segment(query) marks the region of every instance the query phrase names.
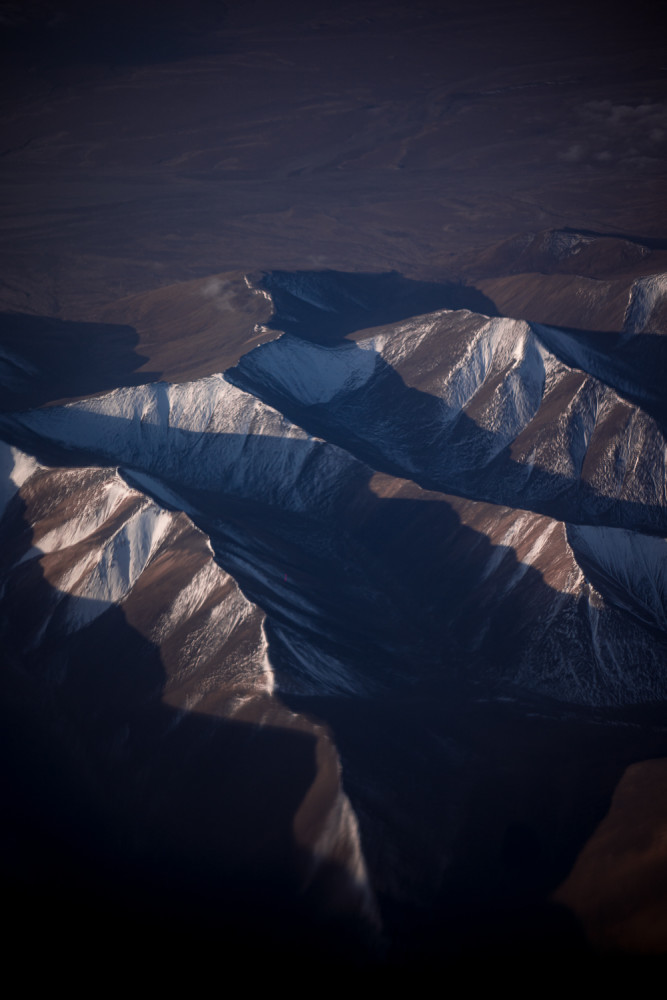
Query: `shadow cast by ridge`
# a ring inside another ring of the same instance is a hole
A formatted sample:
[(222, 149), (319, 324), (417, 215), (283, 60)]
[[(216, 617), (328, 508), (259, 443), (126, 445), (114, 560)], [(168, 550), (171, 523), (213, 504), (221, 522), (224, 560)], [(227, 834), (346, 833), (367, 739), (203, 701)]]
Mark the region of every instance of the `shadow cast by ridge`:
[[(61, 594), (47, 582), (37, 558), (28, 559), (31, 529), (23, 520), (24, 501), (15, 495), (0, 521), (5, 556), (8, 531), (20, 566), (2, 600), (3, 671), (0, 680), (0, 758), (4, 808), (1, 872), (4, 898), (16, 916), (30, 909), (35, 935), (39, 926), (48, 927), (48, 948), (71, 947), (104, 948), (118, 933), (143, 940), (147, 927), (165, 944), (196, 953), (205, 941), (222, 939), (240, 955), (253, 952), (258, 933), (266, 938), (262, 952), (280, 958), (291, 954), (298, 941), (310, 941), (315, 951), (361, 960), (374, 954), (373, 930), (360, 908), (344, 902), (355, 895), (349, 870), (331, 858), (318, 858), (294, 836), (294, 818), (322, 768), (321, 734), (310, 724), (295, 725), (294, 715), (275, 701), (272, 724), (263, 721), (269, 707), (259, 697), (255, 722), (172, 708), (161, 699), (166, 675), (157, 646), (130, 626), (121, 607), (110, 607), (77, 633), (63, 634), (47, 628), (39, 646), (23, 649), (26, 628), (40, 611), (45, 614)], [(87, 597), (68, 598), (86, 606)]]
[(53, 317), (34, 316), (30, 314), (2, 313), (0, 317), (0, 386), (2, 393), (0, 412), (26, 409), (54, 403), (67, 398), (108, 391), (124, 385), (131, 386), (150, 381), (158, 376), (156, 372), (137, 373), (137, 369), (149, 359), (135, 351), (140, 339), (135, 329), (125, 325), (67, 321)]
[(334, 271), (310, 271), (292, 272), (276, 270), (263, 274), (256, 285), (270, 295), (276, 311), (266, 326), (317, 344), (333, 345), (343, 340), (348, 334), (359, 330), (395, 322), (441, 309), (467, 309), (493, 316), (498, 315), (493, 302), (476, 288), (460, 283), (438, 283), (407, 279), (395, 271), (380, 274)]
[(598, 379), (641, 408), (656, 420), (663, 433), (667, 435), (667, 396), (665, 392), (667, 381), (667, 336), (658, 333), (646, 332), (630, 334), (589, 330), (567, 327), (556, 327), (531, 322), (531, 327), (547, 349), (567, 365), (584, 371)]
[[(580, 637), (592, 658), (585, 675), (590, 682), (601, 654), (593, 644), (588, 603), (552, 590), (529, 564), (520, 564), (511, 548), (493, 545), (487, 536), (463, 525), (444, 497), (440, 500), (379, 499), (368, 489), (373, 469), (325, 442), (307, 438), (190, 430), (91, 411), (84, 406), (37, 412), (40, 421), (32, 427), (25, 414), (2, 418), (0, 424), (11, 441), (32, 451), (49, 464), (119, 466), (127, 481), (169, 508), (183, 510), (209, 537), (220, 565), (238, 579), (249, 598), (270, 614), (269, 627), (288, 653), (282, 683), (292, 675), (294, 683), (360, 692), (406, 681), (414, 669), (414, 658), (424, 661), (416, 672), (439, 670), (443, 646), (464, 660), (475, 646), (475, 601), (466, 605), (474, 590), (484, 591), (490, 608), (499, 603), (485, 581), (486, 566), (495, 567), (491, 581), (502, 579), (501, 597), (515, 576), (523, 581), (518, 591), (540, 617), (554, 606)], [(661, 639), (644, 637), (647, 626), (621, 607), (606, 607), (601, 613), (624, 622), (641, 645), (643, 661), (665, 658)], [(618, 500), (610, 512), (633, 522), (666, 516), (661, 508)], [(614, 673), (598, 677), (594, 702), (628, 700), (604, 688)], [(488, 648), (490, 661), (498, 660), (497, 630), (492, 630), (477, 651)], [(404, 386), (409, 405), (429, 407), (430, 398)], [(564, 488), (564, 478), (546, 473), (539, 480), (544, 489)], [(544, 662), (556, 661), (567, 645), (564, 632)], [(507, 677), (513, 654), (508, 651), (495, 675)], [(469, 586), (461, 586), (470, 568), (462, 554), (475, 552)], [(306, 635), (311, 652), (304, 658), (295, 652)], [(528, 628), (519, 600), (516, 619)], [(642, 687), (634, 698), (656, 697)], [(631, 697), (631, 675), (622, 681)], [(499, 630), (507, 619), (500, 607)], [(578, 484), (565, 480), (574, 492)], [(413, 540), (403, 548), (402, 537)]]
[[(277, 340), (254, 349), (224, 374), (229, 382), (279, 411), (301, 428), (340, 447), (377, 470), (416, 481), (421, 487), (477, 500), (526, 509), (572, 523), (616, 526), (663, 535), (667, 532), (667, 511), (662, 504), (603, 494), (587, 481), (514, 459), (505, 426), (495, 431), (481, 426), (463, 411), (449, 406), (443, 399), (407, 385), (400, 374), (374, 349), (347, 342), (337, 346), (309, 345), (303, 348), (289, 333)], [(303, 383), (310, 359), (312, 380), (320, 376), (327, 389), (325, 402), (311, 402)], [(339, 380), (331, 389), (326, 380), (336, 358), (346, 361)], [(349, 375), (356, 370), (362, 374), (356, 380)], [(314, 357), (303, 359), (304, 351)]]
[[(368, 863), (382, 886), (388, 880), (387, 857), (393, 857), (395, 879), (418, 886), (425, 861), (437, 891), (414, 903), (386, 890), (385, 909), (398, 954), (417, 954), (414, 926), (424, 929), (426, 950), (449, 927), (460, 927), (452, 943), (473, 942), (480, 920), (490, 920), (483, 951), (517, 905), (538, 912), (604, 813), (622, 770), (630, 762), (666, 752), (663, 733), (650, 728), (603, 727), (599, 712), (592, 726), (587, 712), (534, 696), (510, 701), (488, 699), (499, 691), (495, 683), (470, 683), (456, 669), (448, 677), (430, 670), (409, 689), (404, 683), (374, 699), (282, 696), (294, 711), (311, 713), (332, 725), (343, 760), (345, 786), (360, 817)], [(157, 650), (128, 626), (121, 611), (114, 607), (75, 639), (67, 651), (68, 679), (53, 693), (63, 717), (73, 721), (78, 741), (92, 750), (93, 768), (106, 782), (112, 841), (126, 845), (126, 824), (140, 833), (140, 850), (121, 851), (119, 885), (153, 913), (179, 928), (177, 910), (185, 903), (191, 910), (199, 890), (216, 920), (217, 890), (225, 891), (225, 921), (246, 928), (260, 909), (259, 928), (268, 935), (294, 885), (281, 865), (300, 856), (291, 839), (290, 817), (316, 772), (312, 737), (175, 712), (158, 703), (164, 675)], [(353, 479), (357, 496), (347, 524), (326, 521), (311, 553), (308, 517), (238, 495), (225, 496), (226, 468), (203, 460), (206, 450), (228, 446), (265, 470), (268, 453), (285, 447), (283, 439), (233, 441), (235, 435), (205, 434), (197, 447), (192, 432), (174, 429), (172, 443), (189, 458), (193, 477), (211, 467), (219, 477), (209, 490), (195, 486), (170, 494), (212, 538), (218, 560), (271, 616), (269, 657), (280, 667), (276, 632), (291, 624), (303, 594), (315, 603), (309, 633), (321, 641), (331, 621), (348, 629), (342, 640), (363, 660), (384, 634), (396, 636), (398, 603), (392, 599), (378, 615), (376, 595), (357, 588), (346, 559), (366, 551), (369, 570), (362, 579), (390, 586), (389, 564), (406, 600), (402, 627), (414, 627), (414, 614), (430, 591), (432, 602), (416, 621), (419, 630), (434, 616), (433, 603), (465, 617), (473, 614), (465, 599), (475, 596), (471, 553), (484, 564), (495, 548), (487, 538), (461, 523), (446, 501), (381, 499), (366, 489), (371, 470), (360, 468)], [(34, 678), (22, 712), (32, 717), (31, 701), (48, 691), (50, 650), (45, 643), (19, 669)], [(441, 668), (462, 655), (452, 623), (437, 624), (427, 638), (440, 644)], [(537, 603), (574, 602), (549, 588), (536, 570), (526, 571), (526, 590)], [(512, 853), (513, 831), (526, 828), (537, 845), (517, 875)], [(96, 415), (98, 441), (122, 439), (131, 422)], [(253, 851), (277, 816), (280, 820), (267, 867), (257, 865)], [(5, 601), (6, 620), (19, 629), (28, 606), (17, 589)], [(17, 767), (20, 799), (27, 738), (20, 733), (9, 758)], [(297, 899), (280, 937), (308, 922), (308, 909)], [(40, 590), (49, 590), (36, 561), (26, 563), (34, 577), (25, 584), (39, 605)], [(408, 630), (401, 655), (410, 650), (413, 669), (424, 650)], [(72, 465), (90, 461), (90, 452), (60, 449), (60, 459)], [(115, 736), (129, 725), (128, 757), (114, 756)], [(288, 463), (293, 471), (307, 442), (292, 441)], [(580, 947), (579, 935), (561, 925), (564, 947)], [(448, 539), (454, 536), (464, 563), (447, 560)], [(503, 560), (508, 577), (518, 568), (516, 556), (508, 549)], [(93, 871), (109, 862), (103, 850), (93, 855)], [(278, 587), (289, 555), (289, 588)], [(30, 782), (37, 781), (40, 753), (32, 760)], [(571, 750), (565, 778), (562, 767), (564, 742)], [(549, 907), (540, 926), (549, 934)], [(51, 695), (43, 702), (42, 715), (51, 711)], [(119, 871), (112, 852), (112, 883)], [(143, 424), (147, 437), (161, 429)], [(362, 634), (369, 621), (380, 631)], [(164, 445), (143, 452), (164, 455)], [(323, 925), (315, 924), (310, 938), (317, 938)], [(65, 893), (69, 872), (56, 892)]]

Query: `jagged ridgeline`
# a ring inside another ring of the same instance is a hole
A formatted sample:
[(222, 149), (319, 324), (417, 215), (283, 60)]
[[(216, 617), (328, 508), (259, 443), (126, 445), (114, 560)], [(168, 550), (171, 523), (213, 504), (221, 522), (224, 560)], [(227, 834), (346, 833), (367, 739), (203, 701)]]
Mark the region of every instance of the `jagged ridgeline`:
[[(603, 717), (667, 698), (666, 586), (667, 520), (663, 340), (652, 324), (666, 296), (663, 277), (643, 275), (627, 285), (625, 325), (609, 335), (500, 316), (492, 300), (471, 284), (410, 281), (397, 274), (275, 271), (247, 278), (251, 289), (271, 299), (273, 340), (254, 347), (225, 372), (188, 382), (126, 385), (90, 399), (0, 415), (5, 488), (2, 521), (3, 638), (25, 713), (33, 697), (62, 730), (82, 785), (118, 823), (126, 853), (145, 857), (157, 846), (156, 880), (174, 861), (179, 886), (204, 883), (192, 853), (221, 885), (270, 884), (272, 901), (313, 893), (317, 913), (375, 934), (385, 897), (427, 906), (436, 868), (440, 887), (455, 875), (463, 821), (388, 764), (398, 753), (410, 775), (421, 766), (426, 784), (452, 775), (455, 799), (478, 752), (451, 726), (450, 707), (574, 726), (592, 706)], [(377, 725), (377, 746), (370, 747), (360, 720), (365, 712)]]

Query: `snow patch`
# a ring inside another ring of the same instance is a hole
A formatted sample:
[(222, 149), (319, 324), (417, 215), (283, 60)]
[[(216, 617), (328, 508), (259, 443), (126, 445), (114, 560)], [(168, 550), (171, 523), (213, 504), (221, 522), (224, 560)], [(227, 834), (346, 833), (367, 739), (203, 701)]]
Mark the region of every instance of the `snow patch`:
[(160, 633), (162, 637), (175, 629), (179, 624), (188, 620), (205, 604), (213, 590), (229, 577), (212, 561), (202, 567), (192, 578), (189, 584), (181, 590), (165, 613), (160, 629)]
[(158, 508), (149, 501), (144, 506), (134, 513), (130, 517), (114, 535), (107, 539), (101, 549), (95, 551), (83, 562), (76, 565), (60, 583), (61, 589), (83, 600), (71, 600), (68, 606), (68, 631), (77, 630), (104, 612), (108, 607), (123, 600), (127, 595), (164, 539), (174, 516)]
[(275, 690), (276, 685), (274, 668), (271, 662), (269, 650), (270, 648), (265, 628), (265, 621), (263, 621), (261, 627), (261, 657), (260, 664), (263, 676), (265, 680), (267, 693), (273, 694)]
[(654, 310), (667, 298), (667, 274), (657, 274), (635, 280), (631, 288), (623, 325), (623, 334), (630, 335), (640, 333), (646, 330)]
[(30, 477), (41, 468), (40, 463), (32, 456), (0, 440), (0, 518), (12, 498)]
[(266, 299), (273, 304), (273, 301), (269, 292), (264, 289), (254, 286), (251, 282), (247, 274), (244, 278), (244, 282), (249, 290), (253, 293), (262, 297)]
[(116, 474), (112, 479), (102, 483), (96, 492), (90, 496), (85, 508), (76, 508), (71, 519), (63, 522), (56, 528), (41, 537), (26, 556), (41, 555), (75, 545), (95, 532), (106, 521), (111, 518), (118, 509), (131, 495), (131, 490)]
[(452, 420), (473, 403), (480, 390), (492, 379), (496, 382), (496, 387), (474, 419), (477, 426), (493, 431), (493, 440), (489, 444), (491, 449), (484, 459), (488, 461), (518, 435), (536, 413), (542, 401), (546, 376), (544, 351), (526, 322), (503, 318), (493, 318), (484, 323), (469, 340), (466, 350), (440, 382), (439, 395), (449, 408), (448, 420)]
[(313, 405), (329, 402), (338, 394), (352, 391), (366, 384), (374, 375), (377, 360), (370, 346), (359, 344), (365, 348), (361, 353), (355, 344), (346, 344), (334, 348), (320, 346), (285, 335), (276, 341), (256, 348), (243, 358), (243, 369), (251, 378), (256, 372), (264, 384), (282, 391), (287, 391), (305, 405)]

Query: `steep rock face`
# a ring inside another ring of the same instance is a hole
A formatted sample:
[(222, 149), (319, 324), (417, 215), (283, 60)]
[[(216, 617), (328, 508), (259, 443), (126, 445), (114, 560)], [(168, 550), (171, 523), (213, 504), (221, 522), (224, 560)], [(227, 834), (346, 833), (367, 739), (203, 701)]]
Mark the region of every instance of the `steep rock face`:
[(568, 540), (577, 559), (588, 575), (614, 604), (629, 611), (637, 618), (663, 633), (667, 632), (667, 540), (618, 529), (571, 525), (568, 529)]
[(265, 400), (305, 427), (342, 446), (378, 469), (414, 479), (424, 487), (544, 513), (575, 523), (602, 523), (658, 533), (667, 531), (665, 511), (665, 440), (654, 420), (597, 378), (567, 366), (549, 351), (526, 323), (504, 319), (490, 319), (464, 312), (441, 312), (380, 330), (356, 343), (330, 347), (303, 343), (288, 336), (254, 350), (226, 375), (233, 383)]
[[(18, 699), (18, 715), (45, 712), (53, 732), (41, 737), (68, 758), (67, 773), (80, 792), (80, 831), (75, 820), (64, 842), (84, 836), (94, 878), (100, 879), (100, 865), (143, 866), (175, 891), (211, 895), (248, 878), (262, 897), (262, 872), (283, 869), (285, 898), (335, 884), (337, 897), (324, 898), (324, 914), (373, 923), (374, 909), (354, 813), (342, 788), (339, 757), (326, 729), (286, 709), (273, 695), (274, 683), (262, 611), (244, 597), (235, 581), (216, 563), (208, 540), (183, 511), (167, 510), (130, 485), (115, 467), (45, 467), (26, 453), (2, 443), (0, 459), (8, 475), (0, 526), (2, 594), (3, 698)], [(85, 824), (92, 805), (109, 828), (112, 844)], [(30, 771), (17, 748), (13, 767), (30, 793)], [(39, 787), (31, 793), (39, 809)]]
[(249, 499), (291, 509), (311, 503), (327, 507), (347, 485), (346, 472), (351, 466), (359, 476), (359, 463), (351, 465), (339, 450), (313, 438), (273, 409), (227, 383), (220, 375), (179, 385), (155, 383), (134, 389), (120, 389), (103, 397), (41, 411), (33, 411), (4, 418), (4, 426), (31, 442), (46, 441), (95, 460), (118, 463), (182, 488), (210, 492), (213, 505), (223, 497)]
[(629, 335), (664, 327), (665, 309), (667, 302), (667, 275), (658, 273), (639, 278), (633, 282), (624, 320), (623, 332)]
[[(572, 703), (620, 705), (660, 699), (666, 682), (667, 652), (664, 633), (648, 627), (645, 607), (633, 604), (634, 589), (640, 595), (646, 573), (627, 547), (625, 553), (624, 599), (598, 575), (589, 575), (581, 544), (572, 540), (573, 527), (542, 515), (421, 490), (416, 484), (377, 474), (371, 481), (371, 491), (386, 502), (375, 505), (367, 501), (352, 512), (367, 545), (380, 554), (384, 545), (391, 563), (386, 573), (398, 572), (406, 592), (421, 612), (425, 635), (441, 655), (440, 676), (456, 673), (513, 682), (517, 690), (540, 692)], [(658, 559), (663, 540), (613, 529), (583, 528), (587, 536), (623, 534), (654, 548)]]
[[(0, 501), (2, 635), (21, 712), (48, 717), (49, 747), (63, 745), (87, 810), (94, 802), (113, 838), (117, 868), (139, 867), (177, 899), (194, 891), (215, 906), (222, 895), (254, 934), (257, 913), (295, 908), (296, 926), (324, 917), (375, 934), (378, 892), (400, 906), (448, 906), (457, 893), (506, 898), (506, 875), (497, 858), (512, 857), (514, 828), (525, 823), (546, 849), (537, 873), (511, 886), (511, 897), (521, 901), (565, 876), (579, 844), (579, 813), (594, 812), (600, 772), (614, 779), (617, 750), (589, 750), (591, 725), (667, 698), (667, 644), (664, 612), (665, 452), (658, 377), (645, 379), (644, 334), (589, 335), (461, 310), (440, 309), (341, 338), (347, 324), (380, 317), (377, 289), (392, 288), (401, 309), (415, 304), (413, 285), (326, 278), (323, 288), (311, 274), (268, 283), (293, 332), (249, 352), (232, 371), (190, 382), (133, 386), (70, 404), (1, 415), (3, 491)], [(279, 324), (281, 309), (255, 336), (265, 340)], [(330, 317), (312, 340), (308, 323)], [(581, 773), (580, 742), (592, 777)]]
[[(183, 512), (167, 511), (129, 485), (114, 468), (46, 468), (17, 449), (2, 445), (6, 463), (14, 463), (10, 480), (18, 489), (7, 506), (3, 526), (3, 574), (6, 602), (12, 622), (21, 609), (29, 609), (24, 629), (16, 632), (22, 655), (46, 643), (59, 645), (114, 607), (122, 608), (128, 621), (139, 626), (144, 637), (159, 648), (163, 660), (173, 668), (170, 685), (179, 685), (180, 673), (197, 671), (201, 682), (215, 663), (225, 663), (225, 686), (270, 692), (274, 681), (267, 663), (261, 612), (244, 598), (233, 580), (214, 562), (208, 541)], [(48, 599), (43, 605), (28, 598), (42, 578)]]
[[(220, 561), (233, 572), (252, 598), (272, 613), (273, 637), (290, 650), (282, 684), (316, 683), (328, 689), (365, 689), (395, 640), (393, 628), (360, 672), (349, 668), (349, 650), (360, 644), (372, 651), (378, 633), (377, 620), (391, 620), (392, 599), (385, 596), (374, 564), (367, 566), (355, 556), (354, 542), (338, 538), (332, 522), (336, 509), (367, 482), (371, 471), (339, 449), (314, 438), (265, 405), (217, 377), (179, 386), (153, 385), (71, 405), (6, 417), (5, 428), (21, 441), (59, 446), (61, 459), (120, 463), (135, 484), (169, 506), (186, 510), (209, 535)], [(361, 611), (361, 595), (370, 591), (374, 595)], [(337, 593), (344, 578), (347, 597), (341, 602)], [(358, 596), (359, 610), (349, 615)], [(319, 655), (311, 655), (314, 641)]]
[[(266, 613), (272, 667), (280, 689), (305, 694), (363, 694), (411, 684), (429, 676), (494, 678), (569, 701), (620, 705), (662, 697), (665, 645), (647, 632), (645, 614), (623, 615), (634, 605), (590, 584), (571, 550), (564, 524), (543, 514), (435, 493), (386, 475), (379, 476), (348, 452), (310, 436), (272, 408), (218, 376), (182, 385), (155, 384), (65, 406), (3, 417), (6, 431), (21, 440), (47, 443), (73, 462), (118, 462), (126, 481), (169, 508), (185, 511), (210, 539), (217, 560)], [(474, 456), (483, 465), (485, 453), (463, 448), (452, 459), (423, 446), (418, 434), (442, 435), (466, 407), (492, 426), (481, 441), (493, 450), (495, 438), (519, 440), (549, 390), (548, 368), (563, 376), (553, 392), (560, 393), (571, 374), (545, 353), (526, 325), (485, 321), (462, 315), (465, 335), (449, 349), (460, 358), (448, 378), (434, 365), (421, 367), (418, 347), (440, 329), (441, 315), (418, 321), (414, 339), (391, 343), (386, 352), (396, 366), (404, 363), (406, 376), (441, 392), (439, 397), (401, 386), (419, 400), (417, 414), (430, 419), (434, 406), (441, 417), (437, 424), (402, 422), (400, 408), (371, 409), (383, 398), (382, 379), (398, 379), (394, 368), (367, 347), (326, 348), (286, 338), (270, 345), (283, 361), (270, 368), (274, 380), (287, 379), (313, 406), (346, 415), (336, 402), (354, 397), (372, 413), (358, 428), (376, 433), (377, 449), (411, 463), (459, 462), (455, 469), (475, 475)], [(98, 555), (78, 590), (97, 601), (85, 614), (122, 594), (119, 580), (137, 576), (172, 517), (147, 500), (113, 534), (112, 555)], [(551, 459), (563, 480), (581, 470), (591, 429), (581, 420), (595, 388), (574, 395), (555, 428), (544, 419), (545, 433), (569, 444)], [(73, 530), (89, 534), (118, 500), (111, 486), (92, 501), (82, 492)], [(209, 690), (192, 640), (180, 635), (181, 658), (191, 664), (192, 689)], [(187, 618), (203, 596), (192, 582), (176, 603)], [(643, 669), (618, 670), (632, 649), (641, 654)], [(237, 620), (230, 607), (208, 629), (224, 636), (223, 620)], [(503, 392), (488, 391), (503, 376)], [(391, 435), (398, 424), (403, 440)]]

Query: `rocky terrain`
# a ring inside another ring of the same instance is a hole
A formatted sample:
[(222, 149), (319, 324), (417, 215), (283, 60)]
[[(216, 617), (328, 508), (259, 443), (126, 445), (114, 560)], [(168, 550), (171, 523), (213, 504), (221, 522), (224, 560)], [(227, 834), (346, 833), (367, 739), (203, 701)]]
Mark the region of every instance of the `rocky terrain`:
[(289, 961), (297, 954), (398, 968), (474, 955), (663, 953), (667, 947), (664, 761), (667, 756), (667, 403), (667, 243), (663, 229), (665, 84), (660, 47), (641, 20), (593, 39), (599, 23), (583, 16), (575, 38), (555, 13), (527, 24), (521, 2), (498, 14), (484, 4), (485, 27), (463, 10), (334, 3), (279, 16), (263, 3), (139, 14), (122, 3), (99, 15), (102, 31), (73, 0), (47, 20), (48, 2), (28, 16), (5, 4), (8, 95), (0, 112), (6, 133), (0, 333), (0, 630), (3, 652), (3, 879), (11, 905), (38, 908), (59, 934), (104, 947), (149, 925), (187, 956), (211, 941)]

